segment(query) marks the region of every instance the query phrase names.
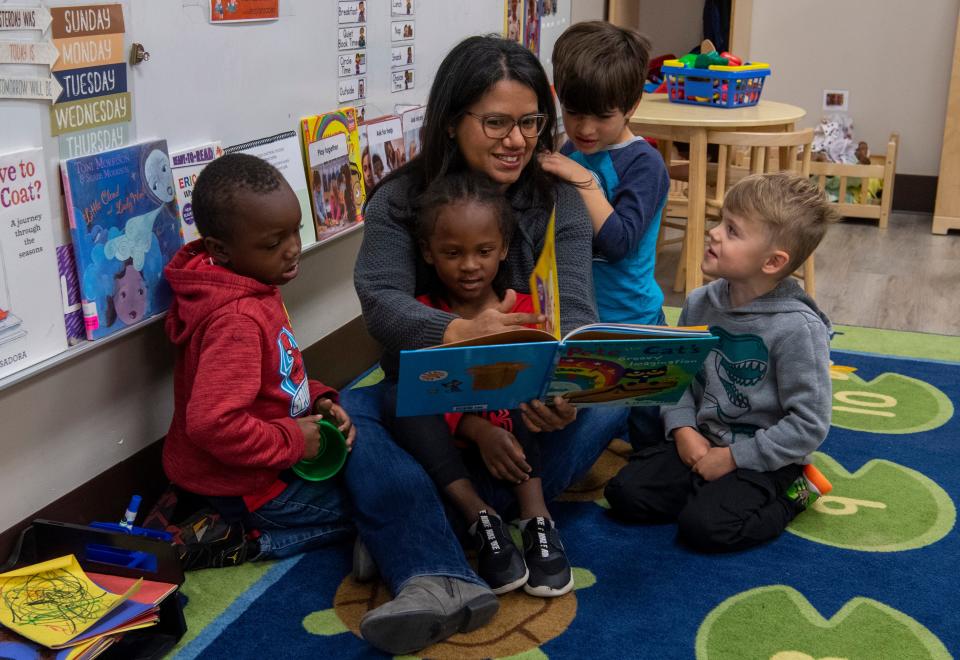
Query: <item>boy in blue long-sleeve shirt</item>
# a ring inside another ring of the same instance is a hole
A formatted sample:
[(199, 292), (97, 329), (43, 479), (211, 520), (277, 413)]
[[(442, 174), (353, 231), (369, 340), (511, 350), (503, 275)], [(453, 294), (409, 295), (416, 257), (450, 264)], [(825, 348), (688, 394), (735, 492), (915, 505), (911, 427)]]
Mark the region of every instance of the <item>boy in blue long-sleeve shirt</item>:
[[(657, 234), (669, 187), (669, 176), (660, 154), (641, 137), (634, 136), (627, 125), (642, 96), (650, 43), (635, 31), (618, 27), (604, 21), (582, 22), (568, 28), (557, 41), (553, 49), (554, 83), (562, 108), (564, 125), (569, 139), (560, 152), (541, 156), (543, 169), (577, 185), (593, 223), (594, 239), (593, 273), (599, 318), (604, 323), (663, 324), (663, 294), (654, 277)], [(630, 438), (635, 447), (659, 441), (658, 410), (639, 406), (630, 412)]]

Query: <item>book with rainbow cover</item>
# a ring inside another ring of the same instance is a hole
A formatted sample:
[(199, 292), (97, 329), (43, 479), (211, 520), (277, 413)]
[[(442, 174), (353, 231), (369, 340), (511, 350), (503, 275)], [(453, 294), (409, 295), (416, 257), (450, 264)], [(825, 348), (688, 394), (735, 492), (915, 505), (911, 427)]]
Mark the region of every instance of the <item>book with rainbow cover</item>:
[(360, 143), (356, 110), (350, 106), (333, 112), (301, 118), (301, 136), (314, 221), (318, 243), (359, 227), (363, 220), (363, 205), (366, 199), (364, 182), (361, 174)]

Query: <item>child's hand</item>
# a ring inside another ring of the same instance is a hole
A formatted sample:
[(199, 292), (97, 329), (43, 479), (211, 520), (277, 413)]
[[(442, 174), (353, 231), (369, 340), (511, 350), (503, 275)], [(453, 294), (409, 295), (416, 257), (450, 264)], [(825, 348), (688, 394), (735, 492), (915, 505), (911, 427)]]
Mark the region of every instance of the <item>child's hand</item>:
[(526, 461), (522, 448), (511, 432), (489, 423), (489, 427), (475, 439), (489, 473), (496, 478), (515, 483), (520, 483), (529, 479), (529, 473), (532, 469)]
[(703, 458), (702, 458), (692, 467), (693, 471), (708, 481), (713, 481), (733, 471), (737, 467), (729, 447), (711, 447)]
[(319, 452), (320, 442), (320, 430), (317, 423), (322, 417), (320, 414), (301, 417), (295, 419), (300, 429), (304, 439), (304, 459), (310, 459), (316, 457)]
[(540, 165), (545, 171), (571, 183), (579, 185), (586, 185), (593, 184), (595, 180), (592, 174), (585, 168), (578, 163), (564, 155), (554, 152), (539, 155)]
[(315, 411), (325, 419), (334, 421), (341, 432), (345, 437), (348, 450), (352, 450), (352, 446), (354, 442), (356, 434), (356, 430), (351, 421), (349, 416), (343, 408), (329, 399), (325, 398), (319, 398), (315, 405)]
[(699, 460), (705, 456), (712, 446), (708, 439), (696, 429), (692, 427), (681, 427), (673, 430), (672, 434), (674, 438), (678, 453), (683, 463), (692, 468)]
[(520, 407), (523, 421), (526, 428), (532, 432), (549, 432), (561, 430), (573, 422), (577, 416), (577, 410), (568, 400), (561, 396), (555, 396), (551, 407), (539, 400), (534, 400), (529, 403), (521, 403)]

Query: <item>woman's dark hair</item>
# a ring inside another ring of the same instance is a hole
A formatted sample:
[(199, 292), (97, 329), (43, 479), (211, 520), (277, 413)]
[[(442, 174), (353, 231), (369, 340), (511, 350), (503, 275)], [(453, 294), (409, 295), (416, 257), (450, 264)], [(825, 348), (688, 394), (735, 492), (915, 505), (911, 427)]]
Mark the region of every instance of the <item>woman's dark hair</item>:
[[(544, 195), (546, 205), (552, 205), (554, 179), (540, 167), (536, 154), (553, 149), (556, 129), (556, 105), (547, 77), (539, 61), (531, 52), (515, 42), (491, 35), (469, 37), (453, 47), (440, 65), (429, 93), (422, 132), (421, 150), (418, 155), (383, 179), (380, 184), (400, 175), (410, 175), (413, 196), (420, 194), (434, 181), (450, 173), (462, 171), (467, 168), (456, 141), (448, 133), (463, 117), (468, 109), (501, 80), (513, 80), (531, 89), (538, 98), (538, 112), (547, 115), (547, 123), (536, 144), (533, 157), (511, 188), (520, 188)], [(368, 200), (377, 192), (378, 184), (368, 195)]]
[[(425, 191), (414, 200), (414, 208), (416, 212), (415, 237), (420, 244), (427, 244), (435, 229), (438, 216), (441, 208), (454, 204), (471, 202), (491, 208), (497, 219), (497, 223), (505, 246), (509, 246), (516, 227), (516, 223), (510, 203), (498, 186), (485, 175), (468, 170), (459, 172), (450, 173), (431, 182)], [(432, 274), (428, 281), (428, 292), (435, 298), (444, 298), (444, 288), (436, 274), (435, 269), (431, 269)], [(507, 287), (505, 269), (501, 268), (494, 279), (493, 287), (498, 296), (502, 298)]]

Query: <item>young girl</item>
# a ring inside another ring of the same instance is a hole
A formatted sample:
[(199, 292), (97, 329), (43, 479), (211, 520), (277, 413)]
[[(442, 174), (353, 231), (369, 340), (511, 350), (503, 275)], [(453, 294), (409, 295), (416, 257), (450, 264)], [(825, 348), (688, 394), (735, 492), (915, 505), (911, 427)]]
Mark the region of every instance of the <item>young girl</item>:
[[(449, 414), (444, 416), (396, 417), (395, 386), (385, 400), (385, 416), (391, 421), (397, 442), (421, 463), (441, 491), (465, 519), (478, 550), (478, 573), (497, 595), (522, 587), (532, 595), (546, 597), (566, 594), (573, 586), (572, 574), (560, 538), (545, 504), (539, 472), (539, 438), (527, 430), (518, 411), (494, 411), (478, 415)], [(504, 290), (499, 280), (500, 264), (505, 260), (514, 226), (512, 211), (501, 190), (482, 174), (468, 172), (448, 175), (435, 181), (418, 200), (417, 237), (424, 260), (434, 269), (430, 292), (417, 298), (421, 303), (471, 319), (488, 308), (502, 306), (506, 297), (517, 299), (511, 312), (533, 312), (531, 296)], [(514, 545), (500, 516), (480, 497), (463, 460), (473, 444), (491, 476), (511, 484), (519, 506), (524, 553), (523, 557)], [(469, 443), (467, 453), (455, 445), (452, 435)]]

